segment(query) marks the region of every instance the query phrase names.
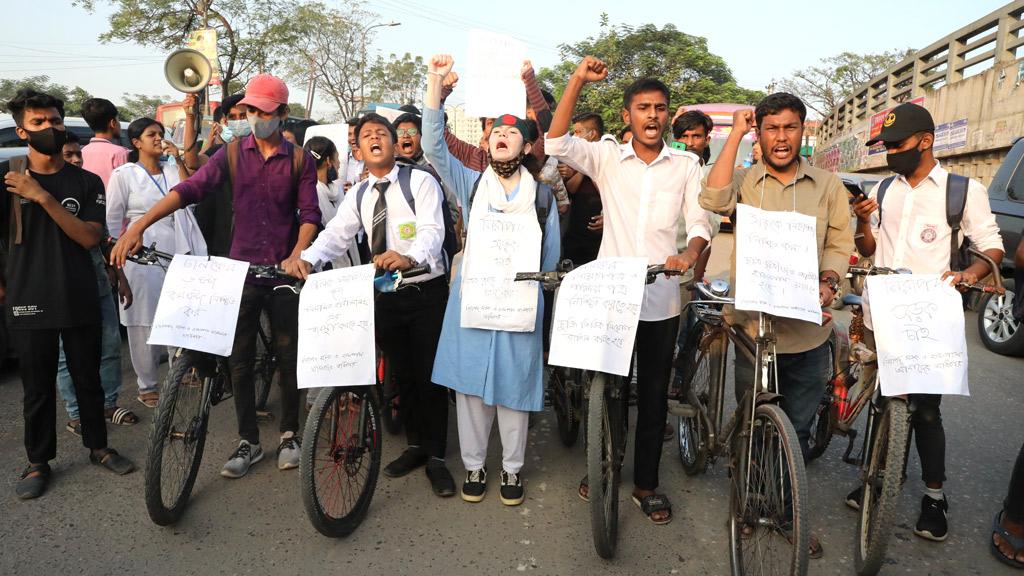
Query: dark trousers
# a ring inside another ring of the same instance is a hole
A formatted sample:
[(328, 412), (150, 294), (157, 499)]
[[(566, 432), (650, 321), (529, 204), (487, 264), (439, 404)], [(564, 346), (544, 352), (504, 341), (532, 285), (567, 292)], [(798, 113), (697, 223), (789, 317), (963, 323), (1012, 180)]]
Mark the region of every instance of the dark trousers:
[(940, 408), (942, 396), (934, 394), (912, 394), (908, 396), (912, 406), (911, 421), (910, 422), (921, 464), (922, 472), (922, 480), (926, 483), (941, 483), (945, 481), (945, 435)]
[[(789, 354), (777, 354), (778, 391), (783, 397), (781, 407), (795, 428), (800, 444), (802, 452), (806, 458), (809, 449), (810, 425), (817, 408), (822, 400), (826, 386), (831, 374), (829, 344), (828, 340), (819, 346), (805, 352)], [(754, 383), (754, 366), (743, 353), (737, 351), (735, 363), (735, 392), (737, 401), (741, 400), (746, 392)]]
[(673, 352), (679, 325), (679, 316), (664, 320), (651, 322), (639, 321), (636, 338), (637, 416), (634, 452), (634, 485), (641, 490), (655, 490), (658, 486), (660, 458), (662, 453), (664, 429), (667, 415), (667, 391), (672, 365)]
[(29, 461), (33, 463), (46, 463), (56, 457), (56, 381), (60, 341), (63, 340), (64, 350), (78, 405), (84, 446), (93, 449), (104, 448), (108, 445), (104, 414), (104, 393), (101, 385), (99, 369), (100, 365), (102, 327), (98, 324), (94, 325), (57, 329), (27, 329), (11, 331), (12, 340), (18, 352), (23, 391), (24, 442)]
[(1006, 498), (1004, 501), (1004, 509), (1005, 515), (1011, 522), (1024, 523), (1024, 445), (1023, 443), (1017, 457), (1010, 481)]
[(448, 420), (448, 389), (431, 382), (432, 370), (443, 322), (448, 295), (448, 284), (443, 276), (406, 287), (394, 293), (382, 293), (377, 296), (375, 307), (376, 341), (398, 377), (400, 400), (400, 419), (403, 423), (409, 446), (421, 446), (430, 456), (443, 459), (446, 451)]
[(254, 365), (257, 331), (261, 312), (266, 308), (270, 320), (274, 350), (278, 360), (280, 389), (282, 400), (282, 406), (279, 431), (299, 433), (299, 392), (296, 386), (298, 296), (289, 290), (274, 290), (269, 286), (246, 284), (243, 288), (233, 348), (229, 362), (239, 434), (240, 438), (254, 444), (259, 443), (259, 433), (255, 401)]

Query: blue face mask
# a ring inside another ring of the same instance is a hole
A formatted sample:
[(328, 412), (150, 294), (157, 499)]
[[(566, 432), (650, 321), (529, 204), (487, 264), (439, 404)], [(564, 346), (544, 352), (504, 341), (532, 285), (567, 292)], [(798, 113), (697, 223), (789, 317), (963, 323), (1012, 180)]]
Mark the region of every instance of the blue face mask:
[(252, 130), (248, 120), (244, 119), (240, 120), (228, 120), (226, 127), (221, 131), (222, 138), (225, 142), (229, 142), (235, 138), (241, 138), (249, 135)]

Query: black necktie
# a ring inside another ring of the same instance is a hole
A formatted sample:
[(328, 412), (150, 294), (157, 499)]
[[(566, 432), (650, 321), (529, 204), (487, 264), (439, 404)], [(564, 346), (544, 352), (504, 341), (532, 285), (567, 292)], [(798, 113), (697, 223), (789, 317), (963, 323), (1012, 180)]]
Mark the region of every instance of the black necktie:
[(386, 222), (387, 218), (387, 209), (385, 197), (385, 193), (390, 184), (389, 180), (383, 179), (374, 184), (374, 189), (379, 193), (374, 208), (371, 229), (371, 254), (375, 256), (384, 253), (387, 248), (387, 226)]

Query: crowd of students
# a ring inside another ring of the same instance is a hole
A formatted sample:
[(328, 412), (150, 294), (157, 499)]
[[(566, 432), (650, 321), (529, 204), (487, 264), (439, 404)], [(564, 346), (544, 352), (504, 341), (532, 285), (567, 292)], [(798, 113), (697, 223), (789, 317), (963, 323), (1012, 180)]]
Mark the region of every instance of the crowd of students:
[[(169, 253), (221, 255), (256, 264), (278, 264), (296, 278), (321, 270), (372, 262), (381, 273), (429, 264), (431, 272), (407, 279), (406, 288), (379, 296), (375, 308), (377, 345), (400, 372), (401, 413), (408, 447), (383, 472), (396, 478), (423, 467), (433, 493), (479, 503), (487, 495), (489, 435), (496, 418), (501, 445), (500, 500), (510, 506), (523, 502), (529, 414), (544, 408), (545, 324), (552, 304), (538, 287), (525, 316), (483, 319), (466, 305), (467, 290), (500, 264), (487, 258), (483, 247), (494, 238), (484, 222), (496, 218), (522, 225), (526, 258), (535, 269), (550, 270), (564, 257), (578, 265), (605, 257), (636, 257), (702, 278), (721, 216), (733, 216), (738, 204), (815, 216), (821, 303), (832, 302), (855, 247), (848, 192), (835, 175), (814, 167), (799, 154), (807, 109), (796, 96), (779, 92), (734, 115), (733, 129), (713, 164), (710, 158), (711, 118), (681, 107), (670, 120), (670, 90), (656, 78), (638, 78), (622, 94), (623, 132), (608, 136), (601, 115), (575, 110), (582, 89), (607, 77), (607, 65), (591, 56), (580, 61), (558, 103), (539, 89), (529, 61), (523, 67), (528, 112), (481, 119), (484, 135), (479, 143), (462, 142), (446, 128), (444, 101), (459, 81), (450, 55), (430, 58), (422, 112), (411, 104), (394, 123), (372, 112), (349, 121), (349, 156), (341, 159), (335, 141), (313, 136), (301, 147), (281, 129), (288, 114), (288, 89), (280, 79), (264, 73), (251, 79), (244, 94), (224, 99), (209, 138), (198, 148), (188, 120), (183, 151), (170, 144), (159, 121), (138, 118), (126, 128), (130, 150), (115, 144), (121, 130), (115, 106), (102, 98), (86, 101), (82, 112), (96, 136), (83, 147), (63, 125), (63, 103), (50, 95), (23, 89), (8, 105), (30, 152), (0, 167), (10, 202), (0, 202), (0, 221), (9, 244), (3, 294), (24, 385), (24, 438), (28, 461), (15, 490), (25, 500), (45, 493), (56, 452), (56, 396), (65, 402), (69, 431), (82, 437), (92, 462), (123, 475), (135, 465), (106, 445), (106, 423), (130, 426), (141, 420), (130, 408), (121, 405), (119, 320), (126, 330), (141, 406), (159, 406), (158, 365), (168, 350), (146, 344), (165, 273), (158, 267), (136, 266), (126, 258), (144, 244)], [(896, 176), (888, 186), (883, 218), (876, 194), (855, 204), (857, 249), (880, 265), (943, 274), (953, 281), (976, 282), (987, 274), (983, 264), (951, 267), (951, 233), (940, 203), (949, 175), (933, 157), (934, 123), (924, 107), (900, 104), (879, 136)], [(256, 329), (262, 312), (269, 314), (280, 371), (281, 407), (277, 461), (281, 471), (298, 467), (301, 399), (295, 382), (298, 297), (272, 288), (284, 282), (248, 277), (244, 286), (230, 364), (239, 441), (220, 474), (239, 479), (264, 457), (256, 415), (253, 378)], [(672, 502), (658, 488), (672, 359), (686, 334), (679, 278), (661, 277), (645, 289), (635, 347), (637, 409), (632, 498), (644, 516), (659, 525), (672, 521)], [(782, 404), (806, 451), (810, 424), (830, 373), (827, 326), (780, 317), (776, 322), (779, 375), (785, 396)], [(946, 539), (945, 444), (939, 396), (919, 395), (912, 419), (925, 487), (915, 534), (933, 540)], [(1009, 563), (1024, 563), (1023, 450), (1005, 506), (993, 529), (993, 550)], [(971, 180), (961, 234), (997, 262), (1003, 256), (1001, 239), (982, 184)], [(459, 490), (447, 464), (448, 392), (454, 390), (459, 447), (465, 477)], [(750, 167), (738, 167), (739, 141), (754, 129), (759, 157)], [(752, 368), (742, 357), (736, 360), (736, 397), (753, 381)], [(754, 317), (731, 310), (730, 319), (753, 332)], [(106, 256), (98, 248), (109, 233), (120, 238)], [(579, 497), (589, 498), (588, 478), (579, 481)], [(812, 537), (812, 556), (821, 556), (822, 543)], [(846, 501), (859, 506), (859, 487)], [(666, 133), (683, 146), (668, 146)]]

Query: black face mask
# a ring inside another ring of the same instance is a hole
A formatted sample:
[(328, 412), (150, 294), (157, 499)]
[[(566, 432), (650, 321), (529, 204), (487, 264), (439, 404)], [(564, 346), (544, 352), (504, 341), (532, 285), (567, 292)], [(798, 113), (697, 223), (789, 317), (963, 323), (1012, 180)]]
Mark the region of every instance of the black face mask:
[(894, 172), (906, 177), (913, 173), (920, 164), (923, 152), (915, 146), (902, 152), (894, 153), (888, 153), (886, 158), (888, 168)]
[(58, 130), (52, 127), (35, 131), (26, 130), (30, 147), (45, 155), (50, 156), (61, 152), (67, 140), (67, 135), (65, 130)]
[(511, 160), (505, 161), (498, 161), (491, 158), (489, 163), (496, 174), (503, 178), (509, 178), (517, 172), (522, 163), (524, 155), (520, 153), (520, 156)]
[(327, 171), (327, 183), (331, 183), (338, 179), (338, 171), (332, 166), (330, 166)]

